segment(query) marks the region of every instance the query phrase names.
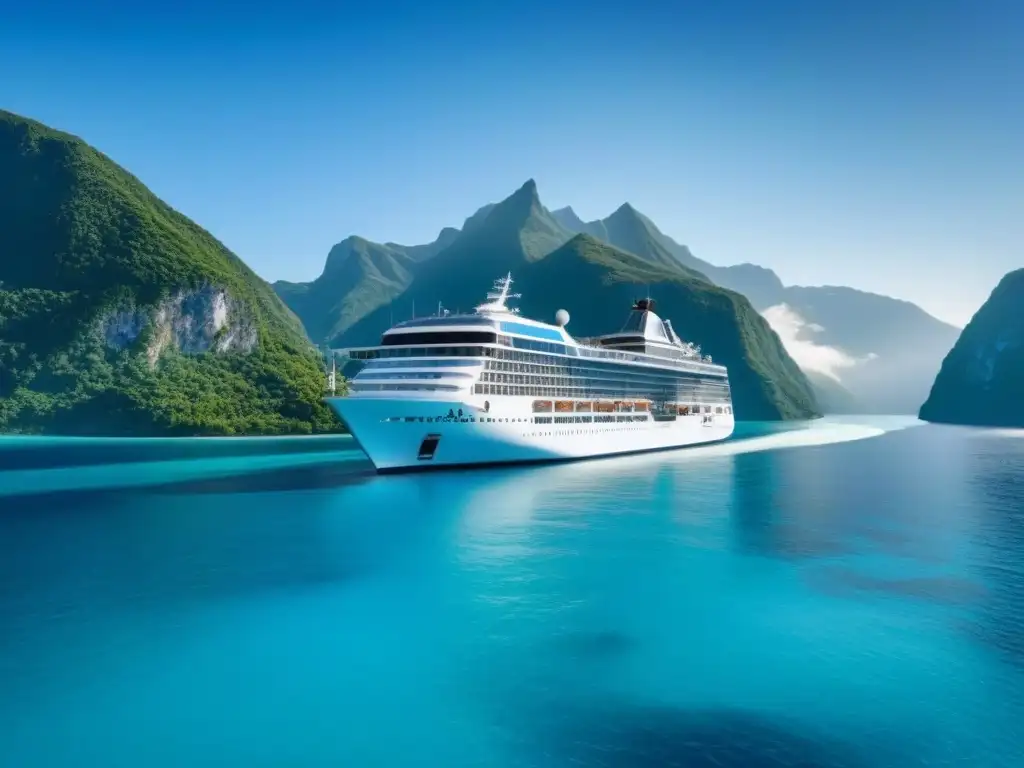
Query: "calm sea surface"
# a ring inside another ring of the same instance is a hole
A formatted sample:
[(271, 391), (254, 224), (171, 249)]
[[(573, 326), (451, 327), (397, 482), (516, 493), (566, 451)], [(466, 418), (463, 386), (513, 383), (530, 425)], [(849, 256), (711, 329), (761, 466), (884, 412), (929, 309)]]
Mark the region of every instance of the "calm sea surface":
[(874, 766), (1024, 766), (1024, 434), (939, 427), (895, 418), (826, 421), (789, 427), (747, 426), (742, 438), (714, 447), (548, 467), (377, 477), (345, 439), (186, 441), (83, 441), (0, 439), (0, 764), (5, 768), (162, 768), (562, 766), (649, 767)]

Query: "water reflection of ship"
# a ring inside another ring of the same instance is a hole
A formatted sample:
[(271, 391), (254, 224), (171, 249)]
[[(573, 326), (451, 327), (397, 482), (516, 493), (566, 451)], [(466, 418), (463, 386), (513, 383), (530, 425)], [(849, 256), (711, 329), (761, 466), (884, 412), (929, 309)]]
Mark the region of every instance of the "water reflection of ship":
[(473, 477), (472, 493), (460, 520), (466, 544), (475, 539), (485, 543), (490, 535), (507, 536), (517, 531), (526, 536), (547, 510), (556, 510), (561, 521), (571, 515), (583, 520), (597, 508), (623, 514), (647, 514), (662, 511), (667, 500), (673, 507), (686, 508), (700, 496), (701, 490), (730, 482), (733, 457), (726, 452), (698, 446), (671, 453), (653, 453), (511, 470), (486, 471)]
[[(698, 500), (726, 490), (730, 503), (717, 506), (721, 515), (733, 514), (739, 543), (758, 552), (824, 548), (827, 542), (801, 539), (798, 531), (786, 533), (777, 517), (778, 508), (789, 499), (795, 507), (822, 497), (834, 474), (823, 454), (777, 452), (778, 448), (812, 446), (876, 436), (882, 431), (868, 426), (838, 424), (807, 429), (802, 425), (746, 424), (743, 437), (714, 445), (694, 446), (669, 453), (649, 453), (548, 466), (484, 471), (471, 483), (472, 499), (462, 519), (469, 530), (484, 530), (511, 522), (528, 522), (547, 505), (574, 498), (578, 515), (586, 515), (588, 501), (598, 508), (617, 504), (622, 510), (640, 512), (653, 510), (650, 501), (656, 494), (662, 506), (666, 498), (677, 510), (691, 509)], [(808, 472), (806, 461), (823, 461), (819, 472)], [(779, 536), (791, 536), (787, 544)]]

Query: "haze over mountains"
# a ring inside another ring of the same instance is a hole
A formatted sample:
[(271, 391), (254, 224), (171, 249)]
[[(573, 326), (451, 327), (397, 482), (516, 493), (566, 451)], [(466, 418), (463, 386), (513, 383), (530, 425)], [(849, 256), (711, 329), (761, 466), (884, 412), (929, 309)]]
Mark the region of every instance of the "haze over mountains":
[[(814, 386), (819, 403), (829, 412), (915, 413), (927, 397), (939, 364), (959, 336), (959, 329), (938, 320), (911, 303), (842, 286), (803, 287), (785, 286), (773, 270), (750, 263), (720, 267), (695, 256), (688, 247), (665, 235), (650, 219), (626, 202), (606, 218), (585, 223), (570, 206), (551, 211), (544, 207), (532, 180), (501, 205), (521, 194), (529, 197), (529, 224), (517, 236), (526, 261), (537, 261), (581, 233), (641, 258), (654, 269), (684, 270), (686, 274), (742, 294), (766, 320)], [(497, 207), (492, 202), (467, 218), (460, 231), (447, 226), (433, 243), (415, 246), (374, 243), (352, 235), (332, 248), (321, 276), (311, 283), (276, 282), (273, 287), (302, 320), (313, 341), (337, 346), (375, 343), (392, 321), (412, 314), (416, 300), (419, 314), (432, 312), (443, 295), (410, 290), (422, 265), (444, 253), (461, 283), (473, 272), (473, 295), (465, 297), (462, 309), (477, 301), (505, 262), (492, 256), (496, 250), (508, 249), (508, 243), (493, 242), (494, 238), (509, 240), (512, 234), (486, 235), (499, 229), (488, 219)], [(614, 306), (606, 306), (603, 327), (589, 332), (615, 331), (621, 321)], [(703, 329), (675, 321), (683, 336), (700, 343)], [(537, 307), (541, 317), (554, 311), (555, 307)], [(667, 316), (673, 317), (676, 307), (662, 305)]]

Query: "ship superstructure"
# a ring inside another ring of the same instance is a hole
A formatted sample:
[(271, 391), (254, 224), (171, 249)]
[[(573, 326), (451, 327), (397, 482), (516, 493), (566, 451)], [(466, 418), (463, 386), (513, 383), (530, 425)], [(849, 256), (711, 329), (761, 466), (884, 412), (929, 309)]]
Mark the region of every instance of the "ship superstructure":
[(733, 433), (734, 419), (727, 370), (677, 335), (670, 322), (655, 315), (653, 299), (637, 300), (620, 332), (577, 341), (566, 330), (570, 315), (558, 309), (555, 325), (527, 319), (511, 306), (511, 274), (496, 282), (486, 301), (467, 314), (451, 314), (440, 309), (437, 315), (400, 322), (385, 332), (379, 346), (336, 351), (362, 363), (360, 371), (350, 380), (348, 396), (327, 398), (379, 471), (395, 471), (419, 468), (574, 459), (673, 448), (725, 439)]

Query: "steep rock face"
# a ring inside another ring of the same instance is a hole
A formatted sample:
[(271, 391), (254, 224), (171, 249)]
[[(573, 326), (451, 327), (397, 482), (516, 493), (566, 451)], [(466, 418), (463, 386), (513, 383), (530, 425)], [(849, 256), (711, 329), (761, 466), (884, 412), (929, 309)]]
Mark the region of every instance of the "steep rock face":
[(1024, 427), (1024, 268), (1006, 275), (967, 326), (943, 362), (927, 400), (921, 407), (920, 418), (934, 422), (986, 426)]
[(0, 111), (0, 431), (93, 435), (270, 434), (337, 430), (341, 426), (322, 402), (326, 379), (321, 357), (305, 337), (300, 323), (263, 280), (211, 235), (154, 196), (139, 180), (79, 139), (10, 113)]
[(145, 331), (149, 331), (145, 346), (145, 353), (150, 365), (155, 367), (162, 353), (172, 348), (182, 353), (192, 355), (210, 352), (221, 353), (236, 352), (247, 354), (255, 350), (258, 344), (258, 333), (253, 317), (244, 304), (233, 299), (226, 289), (206, 286), (193, 290), (181, 290), (150, 308), (113, 309), (100, 317), (100, 324), (107, 346), (118, 351), (129, 349)]

